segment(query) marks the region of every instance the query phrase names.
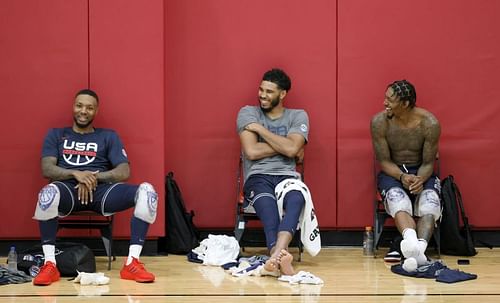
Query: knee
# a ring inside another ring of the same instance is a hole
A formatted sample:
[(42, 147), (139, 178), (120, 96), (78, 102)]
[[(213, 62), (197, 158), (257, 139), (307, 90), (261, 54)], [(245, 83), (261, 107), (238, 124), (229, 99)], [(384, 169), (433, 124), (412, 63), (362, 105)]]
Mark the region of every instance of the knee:
[(413, 210), (412, 212), (412, 207), (411, 200), (403, 189), (398, 187), (395, 187), (388, 190), (385, 196), (385, 208), (387, 213), (393, 217), (395, 217), (398, 213), (403, 212), (407, 213), (408, 215), (412, 216)]
[(278, 210), (275, 197), (273, 195), (266, 193), (262, 193), (264, 194), (259, 194), (253, 198), (252, 202), (249, 204), (254, 207), (257, 214), (262, 213), (270, 213), (277, 214)]
[(158, 199), (158, 195), (154, 188), (151, 184), (145, 182), (140, 184), (139, 188), (137, 190), (135, 198), (135, 203), (134, 216), (148, 223), (153, 224), (156, 218)]
[(289, 205), (293, 205), (302, 207), (305, 203), (305, 201), (304, 197), (301, 192), (297, 190), (294, 190), (287, 193), (284, 199), (285, 203), (287, 206), (288, 207)]
[(441, 211), (440, 200), (439, 196), (436, 191), (428, 189), (429, 190), (425, 190), (420, 194), (418, 206), (418, 213), (417, 215), (423, 218), (428, 216), (432, 216), (435, 222), (441, 217)]
[(58, 211), (60, 199), (60, 190), (56, 185), (52, 184), (48, 184), (40, 190), (34, 216), (33, 218), (41, 221), (45, 221), (56, 218), (58, 215)]

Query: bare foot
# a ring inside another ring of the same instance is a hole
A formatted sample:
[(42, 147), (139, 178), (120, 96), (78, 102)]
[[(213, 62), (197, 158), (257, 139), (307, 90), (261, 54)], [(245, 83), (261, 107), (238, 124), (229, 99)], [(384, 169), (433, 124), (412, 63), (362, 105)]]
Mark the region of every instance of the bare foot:
[(279, 265), (276, 258), (269, 258), (265, 263), (262, 269), (261, 270), (261, 275), (269, 275), (277, 277), (279, 277), (280, 273), (279, 269)]
[(279, 266), (280, 270), (283, 275), (294, 275), (295, 273), (294, 269), (292, 265), (293, 257), (289, 252), (285, 250), (281, 250), (277, 261), (278, 261)]

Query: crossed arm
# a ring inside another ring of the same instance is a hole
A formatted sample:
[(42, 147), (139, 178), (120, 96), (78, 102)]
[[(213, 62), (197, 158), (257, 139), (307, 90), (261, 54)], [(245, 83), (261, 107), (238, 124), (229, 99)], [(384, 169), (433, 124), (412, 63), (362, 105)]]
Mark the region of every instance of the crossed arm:
[(42, 172), (44, 177), (52, 181), (60, 181), (72, 179), (76, 179), (79, 183), (74, 187), (78, 189), (78, 199), (84, 204), (86, 204), (93, 201), (93, 192), (96, 188), (99, 182), (106, 183), (114, 183), (124, 181), (130, 176), (130, 168), (128, 163), (121, 163), (114, 168), (105, 172), (93, 171), (82, 171), (62, 168), (57, 165), (57, 157), (43, 157), (41, 161)]
[[(256, 160), (280, 154), (290, 158), (294, 158), (299, 162), (303, 160), (305, 140), (303, 136), (297, 133), (292, 133), (285, 137), (283, 136), (277, 135), (271, 132), (263, 126), (257, 123), (251, 123), (246, 125), (244, 130), (240, 134), (240, 139), (243, 151), (246, 157), (250, 160)], [(266, 142), (259, 142), (258, 139), (259, 135)]]

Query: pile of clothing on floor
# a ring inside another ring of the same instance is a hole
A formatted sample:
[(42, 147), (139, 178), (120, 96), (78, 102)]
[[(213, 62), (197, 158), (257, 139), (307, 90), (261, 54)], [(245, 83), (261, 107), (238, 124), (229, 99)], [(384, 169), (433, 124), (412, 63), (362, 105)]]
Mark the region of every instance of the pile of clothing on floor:
[(429, 261), (428, 264), (417, 267), (416, 271), (409, 272), (403, 269), (402, 264), (399, 264), (391, 266), (391, 271), (397, 274), (413, 277), (422, 278), (429, 278), (434, 279), (438, 282), (453, 283), (475, 279), (478, 278), (476, 274), (467, 273), (456, 269), (450, 269), (440, 260), (436, 260), (434, 261)]
[(291, 284), (324, 284), (323, 280), (308, 272), (304, 271), (300, 271), (294, 275), (282, 275), (277, 271), (273, 272), (265, 270), (264, 266), (269, 257), (261, 255), (249, 257), (242, 257), (238, 258), (240, 250), (239, 245), (235, 238), (224, 235), (210, 235), (201, 242), (199, 247), (193, 249), (187, 256), (188, 261), (205, 265), (220, 266), (233, 276), (237, 277), (252, 276), (272, 276), (277, 277), (279, 281), (287, 282)]
[(0, 266), (0, 285), (13, 284), (17, 284), (31, 282), (33, 278), (22, 271), (12, 271), (3, 266)]

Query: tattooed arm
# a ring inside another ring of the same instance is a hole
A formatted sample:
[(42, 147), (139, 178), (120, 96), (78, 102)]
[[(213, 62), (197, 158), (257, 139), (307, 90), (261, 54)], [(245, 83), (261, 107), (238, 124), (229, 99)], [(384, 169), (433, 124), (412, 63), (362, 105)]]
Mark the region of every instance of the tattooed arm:
[(385, 114), (383, 112), (374, 116), (371, 122), (371, 130), (372, 142), (375, 154), (378, 161), (380, 165), (382, 171), (387, 174), (398, 180), (403, 172), (399, 168), (391, 159), (390, 149), (387, 141), (385, 137), (387, 126)]
[(410, 186), (409, 190), (413, 192), (420, 193), (423, 189), (423, 185), (428, 179), (432, 174), (434, 170), (434, 164), (438, 150), (438, 146), (440, 134), (440, 125), (437, 119), (429, 112), (423, 121), (424, 135), (425, 136), (424, 141), (422, 152), (422, 163), (417, 172), (418, 180)]

